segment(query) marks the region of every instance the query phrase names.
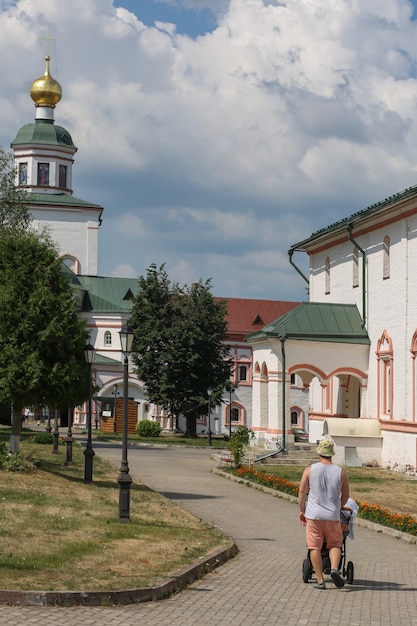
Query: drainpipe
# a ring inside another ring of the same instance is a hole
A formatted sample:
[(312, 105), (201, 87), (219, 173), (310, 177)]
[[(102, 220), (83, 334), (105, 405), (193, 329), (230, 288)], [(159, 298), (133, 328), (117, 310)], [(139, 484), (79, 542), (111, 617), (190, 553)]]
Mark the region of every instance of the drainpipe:
[(294, 255), (295, 250), (290, 250), (288, 251), (289, 257), (289, 261), (290, 263), (305, 281), (309, 284), (309, 280), (303, 273), (295, 264), (292, 259), (293, 253)]
[(286, 366), (285, 343), (285, 336), (280, 337), (281, 344), (282, 360), (282, 440), (281, 447), (286, 451)]
[(366, 253), (357, 242), (353, 239), (352, 234), (353, 225), (349, 223), (348, 227), (348, 233), (349, 239), (358, 249), (362, 255), (362, 313), (363, 321), (362, 326), (365, 327), (366, 325)]

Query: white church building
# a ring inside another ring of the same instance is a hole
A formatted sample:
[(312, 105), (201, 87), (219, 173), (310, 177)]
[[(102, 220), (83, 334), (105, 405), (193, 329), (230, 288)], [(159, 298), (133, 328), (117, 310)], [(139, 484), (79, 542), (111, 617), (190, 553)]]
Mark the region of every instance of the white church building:
[[(258, 378), (253, 385), (253, 412), (258, 415), (258, 423), (253, 425), (260, 438), (268, 438), (270, 429), (285, 432), (285, 420), (288, 410), (286, 395), (291, 374), (296, 373), (310, 389), (309, 416), (309, 438), (312, 443), (328, 432), (335, 439), (338, 451), (336, 461), (351, 465), (376, 464), (398, 470), (414, 472), (417, 467), (417, 219), (417, 187), (413, 187), (388, 198), (314, 233), (308, 238), (293, 245), (289, 250), (290, 262), (309, 285), (309, 301), (249, 337)], [(295, 261), (299, 252), (309, 256), (309, 276), (304, 276)], [(275, 403), (273, 412), (264, 408)]]

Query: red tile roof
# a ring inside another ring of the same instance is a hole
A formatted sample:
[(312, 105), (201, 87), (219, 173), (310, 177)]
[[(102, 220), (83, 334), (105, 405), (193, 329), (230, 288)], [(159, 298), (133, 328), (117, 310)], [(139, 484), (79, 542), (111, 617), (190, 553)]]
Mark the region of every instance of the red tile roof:
[(260, 329), (264, 326), (269, 324), (296, 307), (301, 303), (299, 302), (233, 298), (218, 298), (227, 301), (227, 313), (226, 317), (227, 325), (227, 335), (228, 339), (241, 340), (248, 334)]

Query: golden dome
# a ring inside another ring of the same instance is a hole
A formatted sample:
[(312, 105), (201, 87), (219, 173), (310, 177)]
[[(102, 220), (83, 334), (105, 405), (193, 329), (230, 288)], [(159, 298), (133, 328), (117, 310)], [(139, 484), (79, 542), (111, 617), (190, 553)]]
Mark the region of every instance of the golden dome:
[(33, 81), (30, 90), (30, 95), (36, 106), (45, 106), (54, 108), (60, 100), (62, 96), (62, 89), (59, 83), (50, 75), (49, 66), (50, 57), (48, 55), (45, 57), (46, 65), (45, 72), (43, 76)]

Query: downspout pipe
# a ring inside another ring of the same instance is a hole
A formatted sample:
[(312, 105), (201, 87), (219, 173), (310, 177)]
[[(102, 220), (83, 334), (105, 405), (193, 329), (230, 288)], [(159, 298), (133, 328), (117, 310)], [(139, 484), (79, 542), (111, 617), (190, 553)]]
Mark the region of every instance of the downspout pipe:
[(353, 239), (352, 233), (353, 225), (349, 223), (348, 227), (348, 233), (349, 239), (357, 248), (361, 252), (362, 256), (362, 314), (363, 322), (362, 324), (364, 328), (366, 325), (366, 253), (357, 242)]
[(289, 256), (289, 261), (290, 263), (304, 280), (309, 284), (309, 280), (303, 273), (295, 264), (292, 259), (293, 255), (295, 251), (294, 249), (290, 249), (288, 252)]
[(280, 337), (282, 358), (282, 439), (281, 446), (285, 452), (286, 449), (286, 361), (285, 344), (286, 336)]

